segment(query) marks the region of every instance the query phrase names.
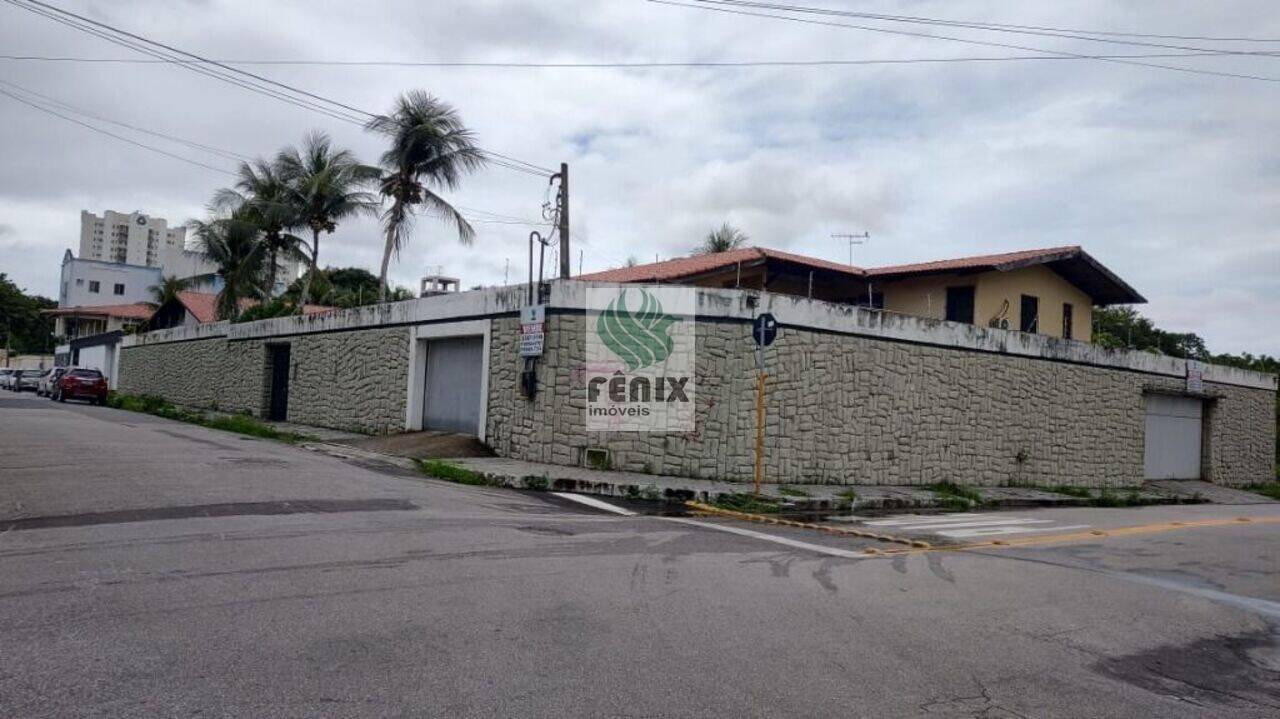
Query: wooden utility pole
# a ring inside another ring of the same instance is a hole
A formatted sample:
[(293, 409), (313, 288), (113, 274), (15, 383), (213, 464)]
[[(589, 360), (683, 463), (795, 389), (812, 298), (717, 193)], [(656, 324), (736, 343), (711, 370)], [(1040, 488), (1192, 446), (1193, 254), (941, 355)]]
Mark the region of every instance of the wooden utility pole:
[(558, 216), (560, 224), (558, 228), (560, 244), (559, 258), (560, 270), (560, 278), (565, 279), (570, 278), (570, 268), (571, 262), (570, 243), (569, 176), (568, 163), (561, 163), (559, 175), (560, 184), (559, 199), (560, 204)]

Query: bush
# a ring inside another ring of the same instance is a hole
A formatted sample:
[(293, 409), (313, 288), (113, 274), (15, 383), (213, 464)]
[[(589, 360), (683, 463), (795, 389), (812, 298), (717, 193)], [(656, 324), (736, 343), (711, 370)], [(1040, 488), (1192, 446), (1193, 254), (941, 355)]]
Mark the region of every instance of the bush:
[(462, 467), (438, 460), (420, 460), (413, 460), (420, 471), (430, 477), (451, 481), (461, 484), (476, 486), (491, 486), (497, 484), (482, 474)]

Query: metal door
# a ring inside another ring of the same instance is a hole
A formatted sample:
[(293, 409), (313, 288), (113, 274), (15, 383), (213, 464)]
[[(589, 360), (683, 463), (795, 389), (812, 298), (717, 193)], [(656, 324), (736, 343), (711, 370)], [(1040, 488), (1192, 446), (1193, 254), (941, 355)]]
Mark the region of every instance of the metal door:
[(1146, 398), (1145, 476), (1149, 479), (1199, 479), (1201, 475), (1201, 442), (1203, 403), (1199, 398), (1154, 394), (1149, 394)]
[(426, 374), (424, 385), (423, 416), (423, 429), (442, 430), (474, 435), (478, 435), (481, 403), (481, 387), (483, 367), (483, 337), (476, 336), (433, 340), (427, 343)]
[(268, 418), (275, 421), (287, 421), (290, 369), (290, 345), (269, 345), (271, 374), (270, 399)]

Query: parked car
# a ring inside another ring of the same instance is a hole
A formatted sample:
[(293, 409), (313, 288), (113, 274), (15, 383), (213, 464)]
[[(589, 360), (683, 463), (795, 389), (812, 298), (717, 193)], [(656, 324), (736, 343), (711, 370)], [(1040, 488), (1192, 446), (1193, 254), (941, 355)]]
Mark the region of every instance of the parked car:
[(11, 380), (12, 380), (13, 376), (18, 370), (10, 368), (0, 368), (0, 389), (7, 389)]
[(52, 398), (54, 388), (58, 380), (65, 372), (67, 368), (63, 367), (57, 367), (52, 369), (43, 377), (40, 380), (36, 390), (37, 396), (43, 396)]
[(19, 371), (11, 381), (15, 392), (20, 392), (28, 390), (36, 391), (40, 380), (49, 370), (31, 369)]
[(105, 405), (108, 393), (108, 385), (106, 377), (98, 369), (76, 368), (69, 368), (59, 379), (55, 387), (54, 399), (60, 402), (64, 402), (68, 399), (85, 399), (100, 405)]

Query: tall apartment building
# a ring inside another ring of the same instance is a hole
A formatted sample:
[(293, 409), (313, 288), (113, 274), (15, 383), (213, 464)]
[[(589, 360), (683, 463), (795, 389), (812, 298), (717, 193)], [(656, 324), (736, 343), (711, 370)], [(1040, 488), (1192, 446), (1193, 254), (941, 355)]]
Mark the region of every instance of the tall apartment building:
[(87, 211), (81, 211), (80, 259), (94, 260), (149, 267), (163, 267), (169, 254), (185, 250), (186, 234), (184, 227), (169, 228), (166, 219), (147, 216), (139, 211), (125, 214), (106, 210), (101, 218)]

